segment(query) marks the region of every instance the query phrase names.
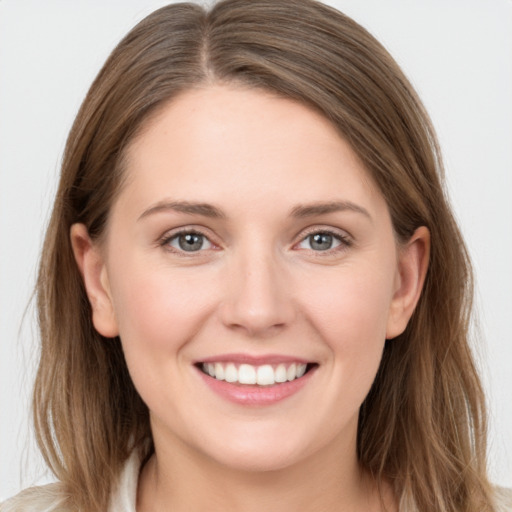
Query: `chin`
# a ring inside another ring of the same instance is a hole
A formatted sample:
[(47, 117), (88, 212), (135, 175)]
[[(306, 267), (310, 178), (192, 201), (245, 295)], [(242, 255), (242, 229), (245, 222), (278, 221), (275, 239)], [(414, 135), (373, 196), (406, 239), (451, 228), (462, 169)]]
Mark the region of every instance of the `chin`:
[(221, 442), (217, 438), (215, 444), (212, 443), (204, 447), (203, 453), (206, 457), (222, 466), (235, 471), (246, 472), (262, 472), (277, 471), (294, 466), (306, 458), (310, 454), (306, 447), (310, 444), (296, 436), (284, 436), (282, 430), (278, 432), (272, 432), (267, 435), (248, 433), (242, 436), (233, 435)]
[(215, 459), (219, 464), (236, 472), (259, 473), (278, 471), (292, 467), (300, 462), (305, 457), (300, 457), (297, 452), (284, 452), (281, 450), (253, 450), (247, 449), (244, 452), (228, 450), (228, 453), (225, 453)]

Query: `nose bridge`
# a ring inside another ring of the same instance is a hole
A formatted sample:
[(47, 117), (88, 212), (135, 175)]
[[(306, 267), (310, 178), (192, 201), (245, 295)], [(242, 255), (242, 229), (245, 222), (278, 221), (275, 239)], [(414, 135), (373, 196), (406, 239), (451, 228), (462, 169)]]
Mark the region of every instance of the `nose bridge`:
[(293, 315), (293, 308), (290, 293), (282, 263), (269, 244), (255, 243), (248, 243), (235, 251), (228, 275), (229, 283), (223, 311), (223, 322), (229, 326), (241, 328), (251, 335), (260, 335), (279, 327), (283, 327), (289, 323)]

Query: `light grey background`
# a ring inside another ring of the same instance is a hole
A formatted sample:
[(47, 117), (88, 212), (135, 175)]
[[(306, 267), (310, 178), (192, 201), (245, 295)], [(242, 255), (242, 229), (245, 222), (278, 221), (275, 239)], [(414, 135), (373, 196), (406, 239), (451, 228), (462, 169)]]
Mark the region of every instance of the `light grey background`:
[[(391, 51), (420, 93), (438, 131), (445, 157), (449, 191), (474, 261), (478, 288), (477, 300), (482, 338), (478, 348), (490, 405), (490, 469), (494, 482), (512, 486), (512, 200), (512, 0), (331, 0), (333, 4), (367, 27)], [(37, 352), (37, 331), (32, 308), (22, 318), (33, 287), (39, 250), (57, 180), (59, 164), (67, 132), (90, 83), (115, 43), (143, 16), (169, 2), (149, 0), (0, 0), (0, 501), (25, 486), (48, 478), (35, 448), (29, 425), (29, 395)]]

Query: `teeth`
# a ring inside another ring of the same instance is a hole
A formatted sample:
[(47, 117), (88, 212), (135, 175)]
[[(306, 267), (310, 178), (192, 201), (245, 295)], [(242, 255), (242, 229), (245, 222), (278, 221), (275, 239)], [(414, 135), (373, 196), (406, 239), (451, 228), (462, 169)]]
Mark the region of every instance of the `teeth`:
[(215, 363), (214, 370), (214, 377), (219, 380), (223, 380), (225, 379), (225, 375), (224, 368), (221, 363)]
[(203, 363), (202, 368), (203, 372), (218, 380), (224, 380), (230, 383), (237, 383), (249, 385), (257, 384), (263, 386), (267, 386), (294, 380), (301, 377), (305, 374), (307, 365), (294, 363), (288, 365), (282, 364), (275, 366), (267, 364), (259, 366), (255, 366), (247, 364), (241, 364), (237, 367), (234, 363)]
[(275, 382), (282, 383), (287, 381), (287, 372), (286, 368), (284, 364), (280, 364), (277, 368), (275, 372)]
[(257, 385), (271, 385), (275, 384), (275, 377), (273, 368), (269, 365), (265, 365), (257, 367)]
[[(225, 373), (225, 380), (230, 383), (239, 381), (238, 380), (238, 371), (234, 364), (231, 363), (226, 366)], [(213, 376), (216, 378), (216, 375)]]
[(253, 366), (246, 364), (241, 364), (238, 371), (238, 379), (239, 383), (244, 384), (256, 384), (256, 370)]
[(290, 381), (294, 380), (296, 378), (297, 374), (297, 368), (295, 363), (291, 364), (293, 365), (290, 365), (287, 371), (287, 380)]
[(297, 371), (296, 375), (298, 379), (299, 378), (303, 376), (305, 374), (307, 365), (305, 364), (301, 364), (297, 365)]

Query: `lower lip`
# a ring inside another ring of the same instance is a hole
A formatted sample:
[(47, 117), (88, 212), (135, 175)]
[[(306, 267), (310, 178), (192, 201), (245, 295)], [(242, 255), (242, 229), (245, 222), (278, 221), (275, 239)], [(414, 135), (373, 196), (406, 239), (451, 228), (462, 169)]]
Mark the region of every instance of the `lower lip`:
[(210, 389), (222, 397), (234, 403), (245, 405), (260, 406), (271, 405), (287, 398), (295, 394), (307, 384), (318, 367), (314, 366), (303, 376), (292, 381), (267, 386), (249, 385), (245, 385), (237, 383), (230, 383), (216, 379), (207, 375), (198, 368), (196, 368), (203, 380)]

